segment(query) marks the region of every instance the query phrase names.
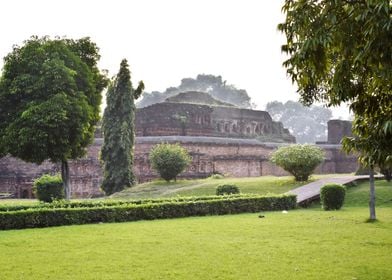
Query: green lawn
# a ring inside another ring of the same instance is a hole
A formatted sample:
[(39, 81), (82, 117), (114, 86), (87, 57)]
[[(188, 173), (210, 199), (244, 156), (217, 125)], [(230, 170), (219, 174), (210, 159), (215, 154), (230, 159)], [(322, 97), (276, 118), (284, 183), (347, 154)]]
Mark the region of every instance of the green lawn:
[(234, 184), (238, 186), (242, 193), (251, 193), (262, 194), (273, 193), (277, 194), (284, 193), (292, 189), (320, 178), (320, 174), (312, 177), (308, 182), (296, 182), (293, 177), (289, 176), (278, 177), (270, 176), (239, 178), (232, 178), (214, 179), (210, 178), (193, 180), (179, 180), (176, 182), (167, 182), (163, 180), (157, 180), (138, 185), (123, 191), (112, 196), (112, 198), (119, 198), (123, 199), (132, 198), (168, 197), (177, 196), (192, 196), (215, 195), (216, 187), (222, 184)]
[(368, 216), (366, 192), (369, 184), (363, 183), (348, 190), (346, 205), (341, 211), (324, 212), (319, 208), (303, 209), (290, 211), (286, 214), (279, 212), (265, 212), (265, 218), (258, 218), (258, 214), (249, 214), (148, 221), (114, 224), (103, 224), (9, 231), (0, 232), (0, 279), (350, 279), (392, 279), (392, 185), (382, 181), (377, 181), (378, 202), (383, 201), (377, 209), (378, 223), (365, 223)]

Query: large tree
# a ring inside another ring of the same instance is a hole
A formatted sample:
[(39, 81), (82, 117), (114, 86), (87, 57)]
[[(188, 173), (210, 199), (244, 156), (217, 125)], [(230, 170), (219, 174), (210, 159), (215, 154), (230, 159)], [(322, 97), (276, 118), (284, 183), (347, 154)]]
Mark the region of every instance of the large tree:
[(135, 128), (134, 124), (135, 114), (135, 105), (134, 100), (140, 97), (144, 88), (143, 82), (139, 82), (138, 89), (133, 89), (127, 61), (124, 59), (121, 63), (119, 72), (109, 88), (107, 94), (107, 106), (105, 109), (103, 118), (102, 129), (104, 136), (104, 142), (101, 153), (101, 158), (104, 163), (104, 178), (102, 188), (108, 196), (109, 195), (122, 190), (126, 187), (132, 187), (135, 183), (135, 177), (132, 170), (133, 162), (133, 154), (135, 139)]
[[(385, 168), (392, 165), (392, 43), (392, 11), (391, 2), (386, 0), (311, 0), (286, 0), (282, 10), (287, 14), (285, 22), (279, 25), (279, 29), (285, 33), (287, 41), (282, 50), (287, 53), (289, 57), (284, 63), (288, 73), (298, 85), (298, 91), (304, 104), (310, 104), (316, 101), (321, 101), (330, 106), (337, 105), (348, 101), (354, 114), (353, 129), (355, 137), (344, 140), (344, 150), (359, 152), (361, 161), (372, 169), (377, 165)], [(370, 220), (376, 220), (373, 170), (370, 177)]]
[(320, 106), (305, 106), (298, 102), (292, 101), (288, 101), (285, 103), (274, 101), (266, 104), (266, 109), (274, 120), (282, 122), (285, 128), (286, 126), (296, 138), (297, 143), (314, 143), (317, 141), (326, 141), (327, 137), (327, 123), (332, 117), (331, 109)]
[(32, 37), (21, 46), (14, 46), (13, 51), (4, 58), (4, 66), (0, 82), (0, 151), (1, 155), (9, 154), (26, 161), (39, 164), (46, 160), (61, 164), (62, 176), (65, 190), (66, 198), (70, 199), (70, 192), (68, 160), (78, 158), (84, 155), (86, 146), (92, 142), (95, 125), (98, 120), (101, 100), (101, 91), (106, 87), (107, 79), (98, 69), (97, 62), (100, 58), (97, 46), (88, 37), (77, 40)]

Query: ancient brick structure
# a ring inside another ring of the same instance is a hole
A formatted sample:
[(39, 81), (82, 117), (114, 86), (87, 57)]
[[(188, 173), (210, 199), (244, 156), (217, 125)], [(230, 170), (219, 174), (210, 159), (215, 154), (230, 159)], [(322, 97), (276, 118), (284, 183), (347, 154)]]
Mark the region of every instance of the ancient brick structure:
[(328, 143), (333, 144), (340, 144), (341, 141), (344, 136), (352, 136), (352, 125), (350, 121), (336, 120), (330, 120), (328, 123)]
[[(154, 145), (164, 142), (173, 143), (179, 143), (189, 151), (192, 157), (192, 163), (180, 177), (189, 178), (199, 178), (206, 177), (215, 172), (238, 177), (273, 175), (286, 175), (286, 172), (268, 161), (271, 152), (285, 143), (268, 143), (259, 141), (262, 136), (272, 139), (278, 142), (292, 142), (296, 141), (280, 123), (273, 122), (267, 112), (240, 109), (220, 104), (213, 106), (185, 103), (180, 105), (178, 98), (167, 102), (153, 105), (137, 111), (137, 132), (134, 171), (140, 182), (146, 181), (159, 176), (151, 169), (148, 157), (149, 152)], [(44, 173), (55, 173), (59, 171), (59, 165), (46, 162), (41, 165), (30, 164), (10, 157), (0, 158), (0, 193), (10, 193), (17, 197), (32, 197), (31, 189), (33, 180)], [(89, 147), (86, 157), (70, 163), (71, 182), (72, 188), (71, 193), (73, 197), (90, 197), (102, 195), (100, 188), (102, 181), (102, 171), (98, 157), (103, 140), (97, 132), (95, 142)], [(357, 166), (357, 160), (355, 156), (348, 156), (341, 152), (339, 143), (342, 136), (346, 131), (346, 123), (341, 121), (332, 121), (329, 125), (330, 142), (318, 145), (326, 151), (326, 160), (317, 168), (316, 173), (343, 173), (356, 171)]]
[[(276, 142), (281, 142), (294, 143), (295, 139), (281, 123), (272, 121), (270, 115), (266, 112), (221, 105), (222, 103), (210, 97), (207, 101), (214, 105), (208, 105), (202, 104), (206, 99), (205, 94), (196, 92), (187, 92), (174, 97), (170, 98), (165, 102), (152, 105), (138, 110), (136, 116), (136, 136), (166, 136), (170, 135), (193, 136), (227, 137), (238, 138), (258, 138)], [(188, 102), (191, 96), (194, 103), (184, 103), (184, 100)]]

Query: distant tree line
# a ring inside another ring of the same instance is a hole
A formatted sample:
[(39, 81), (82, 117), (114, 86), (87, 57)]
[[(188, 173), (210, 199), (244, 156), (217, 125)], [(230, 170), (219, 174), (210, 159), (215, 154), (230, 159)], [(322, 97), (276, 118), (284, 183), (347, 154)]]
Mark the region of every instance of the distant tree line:
[(327, 141), (327, 122), (332, 118), (332, 114), (331, 110), (322, 106), (318, 106), (314, 105), (310, 106), (305, 106), (298, 102), (292, 101), (288, 101), (285, 103), (274, 101), (266, 104), (266, 110), (275, 121), (279, 121), (283, 123), (284, 127), (288, 128), (290, 131), (296, 138), (297, 143), (314, 143), (317, 141)]
[(181, 92), (192, 91), (206, 92), (216, 99), (229, 103), (242, 108), (251, 108), (251, 99), (245, 89), (237, 89), (234, 85), (228, 84), (223, 80), (221, 76), (217, 76), (204, 74), (200, 74), (195, 78), (185, 78), (181, 80), (181, 84), (177, 87), (169, 87), (164, 92), (154, 91), (150, 92), (145, 92), (141, 101), (136, 104), (137, 108), (145, 107), (157, 103), (163, 102), (167, 98), (176, 95)]

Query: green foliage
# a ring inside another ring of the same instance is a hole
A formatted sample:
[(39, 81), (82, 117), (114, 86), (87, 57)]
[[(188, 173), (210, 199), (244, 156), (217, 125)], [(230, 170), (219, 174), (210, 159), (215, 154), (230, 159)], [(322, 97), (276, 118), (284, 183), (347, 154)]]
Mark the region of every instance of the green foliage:
[(338, 210), (343, 206), (346, 190), (346, 189), (343, 185), (335, 184), (325, 184), (321, 189), (320, 194), (320, 198), (322, 206), (324, 210)]
[(279, 25), (279, 29), (286, 34), (287, 42), (281, 49), (288, 54), (289, 58), (284, 62), (287, 72), (298, 85), (298, 91), (304, 104), (310, 104), (316, 101), (324, 101), (328, 106), (338, 105), (344, 102), (351, 103), (350, 107), (355, 116), (353, 124), (354, 137), (343, 139), (344, 149), (348, 152), (356, 151), (360, 153), (360, 158), (362, 163), (372, 168), (377, 165), (387, 167), (392, 167), (392, 108), (392, 71), (391, 18), (392, 5), (390, 1), (379, 0), (371, 1), (347, 1), (341, 0), (331, 1), (327, 0), (317, 1), (286, 0), (282, 10), (286, 13), (286, 21)]
[[(4, 58), (4, 66), (0, 84), (0, 131), (2, 148), (4, 152), (30, 162), (40, 163), (47, 159), (57, 162), (82, 156), (85, 152), (85, 148), (92, 140), (95, 123), (99, 120), (99, 107), (101, 99), (101, 92), (106, 84), (105, 76), (99, 73), (97, 66), (97, 60), (91, 61), (92, 65), (87, 65), (84, 61), (84, 57), (98, 56), (98, 49), (88, 38), (80, 39), (92, 49), (84, 49), (78, 47), (79, 41), (61, 39), (51, 40), (46, 37), (42, 38), (33, 37), (21, 47), (17, 46)], [(72, 50), (79, 48), (78, 52)]]
[[(343, 211), (322, 211), (318, 208), (300, 209), (283, 214), (279, 211), (263, 213), (264, 219), (258, 219), (259, 213), (219, 216), (190, 217), (183, 219), (174, 219), (120, 223), (108, 223), (23, 230), (10, 230), (0, 232), (0, 242), (1, 252), (0, 263), (2, 280), (26, 279), (26, 267), (29, 267), (29, 279), (45, 279), (49, 275), (56, 275), (56, 279), (68, 279), (70, 270), (77, 273), (79, 279), (128, 279), (130, 274), (135, 279), (187, 279), (191, 276), (196, 279), (269, 279), (312, 280), (321, 278), (326, 280), (352, 278), (371, 280), (380, 279), (388, 279), (392, 273), (390, 244), (392, 244), (392, 186), (384, 180), (376, 180), (378, 215), (379, 222), (375, 224), (366, 223), (364, 216), (367, 212), (369, 189), (367, 181), (361, 182), (357, 187), (347, 188)], [(0, 205), (17, 202), (0, 200)], [(23, 265), (10, 266), (10, 260)], [(107, 266), (123, 268), (115, 270), (108, 270)], [(74, 256), (85, 256), (84, 262)], [(241, 261), (233, 261), (234, 254)], [(336, 252), (339, 252), (339, 261), (336, 261)], [(60, 251), (62, 255), (61, 262), (58, 257)], [(284, 245), (284, 249), (276, 250)], [(111, 258), (102, 258), (106, 255)], [(182, 262), (186, 258), (188, 262)]]
[(296, 181), (306, 181), (312, 173), (317, 166), (324, 160), (324, 153), (318, 146), (306, 145), (293, 145), (281, 147), (277, 150), (272, 153), (270, 161), (281, 167), (285, 170), (290, 173), (295, 177)]
[(139, 86), (136, 90), (132, 87), (130, 73), (127, 62), (124, 58), (121, 63), (119, 73), (109, 88), (107, 94), (107, 106), (104, 113), (102, 125), (102, 130), (104, 137), (104, 143), (101, 152), (101, 158), (104, 163), (104, 176), (102, 188), (107, 195), (123, 190), (124, 188), (133, 186), (136, 180), (132, 170), (133, 164), (133, 155), (135, 140), (135, 127), (134, 123), (135, 115), (135, 107), (134, 100), (138, 98), (144, 88), (144, 84), (140, 81)]
[(33, 190), (35, 195), (40, 201), (47, 202), (51, 202), (54, 200), (64, 199), (64, 194), (63, 183), (61, 177), (58, 175), (53, 176), (46, 174), (35, 180), (34, 181)]
[[(119, 206), (136, 205), (145, 204), (177, 202), (192, 202), (208, 200), (227, 199), (223, 196), (211, 195), (206, 196), (181, 197), (165, 198), (155, 198), (127, 200), (107, 200), (109, 199), (101, 200), (55, 200), (51, 203), (27, 204), (20, 204), (0, 205), (0, 212), (17, 211), (31, 209), (49, 209), (72, 208), (87, 208), (104, 207)], [(244, 198), (256, 196), (253, 194), (238, 194), (236, 195), (231, 195), (230, 198), (240, 197)]]
[(240, 190), (238, 186), (234, 185), (225, 184), (217, 187), (216, 191), (216, 195), (224, 195), (239, 194), (240, 192)]
[[(0, 154), (9, 154), (29, 162), (40, 163), (47, 159), (53, 162), (65, 162), (69, 159), (75, 159), (84, 155), (86, 146), (92, 142), (95, 125), (99, 119), (99, 114), (101, 99), (101, 92), (107, 84), (106, 76), (100, 73), (97, 64), (99, 58), (98, 49), (94, 43), (87, 37), (79, 40), (59, 39), (52, 40), (47, 37), (40, 38), (33, 37), (20, 46), (14, 46), (13, 51), (4, 58), (4, 65), (0, 83)], [(69, 179), (63, 178), (65, 184)]]
[(191, 159), (187, 151), (182, 147), (178, 144), (172, 144), (162, 143), (153, 147), (150, 153), (149, 158), (152, 168), (157, 171), (162, 178), (167, 181), (174, 179), (176, 179), (177, 175), (181, 173), (188, 166), (191, 161)]
[(81, 224), (105, 222), (119, 222), (160, 219), (195, 216), (235, 214), (242, 213), (275, 210), (286, 210), (296, 208), (296, 196), (292, 195), (277, 195), (273, 196), (225, 197), (225, 199), (219, 199), (184, 202), (176, 202), (148, 203), (137, 205), (133, 204), (121, 206), (82, 208), (35, 209), (31, 209), (16, 211), (0, 212), (0, 229), (13, 229), (43, 227), (76, 224)]
[(267, 103), (266, 110), (275, 121), (279, 121), (283, 123), (284, 127), (288, 128), (290, 131), (296, 138), (297, 143), (314, 143), (317, 141), (326, 141), (327, 137), (327, 123), (332, 117), (332, 113), (330, 109), (322, 106), (305, 106), (298, 102), (288, 101), (285, 103), (275, 101)]

